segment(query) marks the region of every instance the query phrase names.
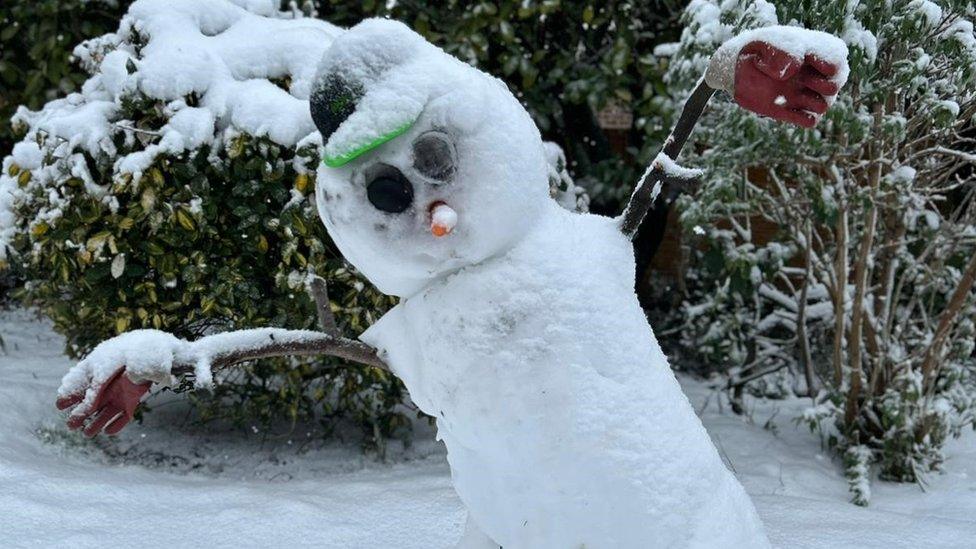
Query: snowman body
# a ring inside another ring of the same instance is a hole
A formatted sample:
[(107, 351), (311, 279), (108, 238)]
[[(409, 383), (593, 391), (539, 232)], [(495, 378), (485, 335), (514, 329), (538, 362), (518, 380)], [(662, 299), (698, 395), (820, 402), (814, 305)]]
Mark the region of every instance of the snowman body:
[[(633, 292), (634, 258), (631, 244), (612, 219), (563, 211), (549, 196), (546, 157), (538, 128), (505, 84), (443, 53), (400, 23), (368, 19), (337, 38), (323, 58), (310, 104), (324, 144), (324, 161), (317, 174), (316, 203), (330, 236), (345, 257), (384, 293), (401, 297), (401, 302), (362, 335), (404, 381), (415, 403), (434, 418), (446, 447), (456, 490), (469, 512), (467, 543), (478, 538), (485, 547), (530, 548), (764, 547), (768, 545), (751, 501), (722, 461), (672, 373)], [(456, 224), (450, 230), (432, 231), (435, 214), (448, 207)]]
[(634, 262), (630, 243), (609, 218), (570, 213), (552, 204), (520, 243), (504, 254), (440, 279), (399, 304), (361, 337), (381, 350), (420, 408), (436, 418), (439, 436), (447, 447), (455, 487), (475, 525), (504, 548), (761, 547), (767, 544), (759, 521), (747, 494), (725, 467), (669, 367), (632, 290)]

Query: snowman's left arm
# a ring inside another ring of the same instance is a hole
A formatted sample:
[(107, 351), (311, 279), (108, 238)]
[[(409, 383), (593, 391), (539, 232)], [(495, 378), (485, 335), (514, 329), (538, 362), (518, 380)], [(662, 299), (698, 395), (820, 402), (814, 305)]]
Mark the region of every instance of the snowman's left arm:
[(691, 185), (701, 172), (681, 168), (674, 163), (712, 96), (719, 90), (727, 91), (741, 107), (761, 115), (807, 128), (812, 128), (826, 111), (846, 79), (846, 62), (829, 62), (812, 51), (799, 57), (776, 45), (781, 39), (811, 38), (815, 33), (796, 28), (772, 27), (750, 31), (725, 42), (714, 54), (705, 73), (685, 103), (679, 118), (661, 150), (641, 177), (620, 219), (621, 231), (632, 240), (644, 218), (665, 185), (681, 188)]

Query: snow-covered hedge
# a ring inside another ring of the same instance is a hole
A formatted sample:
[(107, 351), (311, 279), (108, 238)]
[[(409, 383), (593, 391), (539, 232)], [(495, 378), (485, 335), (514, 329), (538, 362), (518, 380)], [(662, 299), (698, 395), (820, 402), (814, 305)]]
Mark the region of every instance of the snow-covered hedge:
[[(312, 204), (320, 139), (309, 114), (307, 99), (318, 60), (341, 29), (293, 10), (281, 12), (273, 0), (141, 0), (133, 4), (115, 32), (81, 43), (73, 53), (90, 76), (79, 92), (48, 103), (39, 112), (20, 107), (12, 124), (24, 137), (3, 162), (0, 178), (0, 262), (13, 267), (24, 278), (20, 297), (43, 308), (66, 338), (72, 355), (83, 355), (100, 341), (120, 332), (143, 327), (162, 329), (190, 338), (217, 330), (269, 325), (291, 328), (314, 328), (317, 314), (303, 287), (312, 272), (328, 278), (336, 314), (350, 334), (362, 331), (392, 303), (348, 270), (329, 240)], [(404, 421), (393, 409), (405, 396), (394, 378), (366, 368), (334, 369), (267, 361), (230, 375), (236, 383), (218, 384), (216, 399), (205, 400), (204, 414), (243, 419), (353, 414), (373, 433), (390, 433)], [(552, 195), (564, 205), (585, 208), (586, 198), (567, 175), (562, 153), (553, 146)], [(238, 406), (220, 407), (223, 396)]]
[(842, 36), (850, 47), (850, 80), (816, 131), (801, 130), (760, 119), (728, 103), (714, 103), (695, 135), (686, 164), (707, 168), (700, 193), (683, 198), (679, 205), (695, 259), (689, 297), (678, 318), (685, 346), (706, 362), (725, 363), (735, 407), (745, 387), (768, 394), (785, 391), (814, 397), (814, 408), (803, 418), (841, 450), (857, 503), (869, 500), (867, 474), (874, 463), (884, 478), (913, 482), (942, 464), (942, 443), (972, 421), (976, 403), (973, 277), (976, 273), (976, 206), (972, 131), (976, 109), (976, 46), (972, 8), (958, 3), (937, 4), (927, 0), (823, 1), (783, 3), (692, 0), (683, 18), (686, 28), (666, 79), (678, 91), (690, 91), (712, 51), (736, 29), (792, 22)]

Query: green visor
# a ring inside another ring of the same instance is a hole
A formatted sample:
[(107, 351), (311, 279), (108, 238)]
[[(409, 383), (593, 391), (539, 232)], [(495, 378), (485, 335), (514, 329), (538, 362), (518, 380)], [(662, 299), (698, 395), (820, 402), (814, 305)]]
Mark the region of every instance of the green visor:
[(346, 152), (333, 156), (326, 154), (323, 160), (324, 164), (331, 168), (335, 168), (340, 167), (361, 156), (373, 150), (387, 142), (405, 133), (417, 121), (415, 119), (386, 133), (380, 135), (365, 143), (355, 146)]

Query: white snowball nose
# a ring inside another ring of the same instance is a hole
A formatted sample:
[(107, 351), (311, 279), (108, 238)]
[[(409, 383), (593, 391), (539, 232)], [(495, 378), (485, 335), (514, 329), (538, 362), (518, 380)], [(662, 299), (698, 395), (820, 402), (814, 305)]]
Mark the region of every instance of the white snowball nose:
[(429, 209), (431, 221), (431, 233), (436, 237), (441, 237), (450, 234), (456, 225), (458, 218), (457, 212), (443, 202), (434, 202)]

